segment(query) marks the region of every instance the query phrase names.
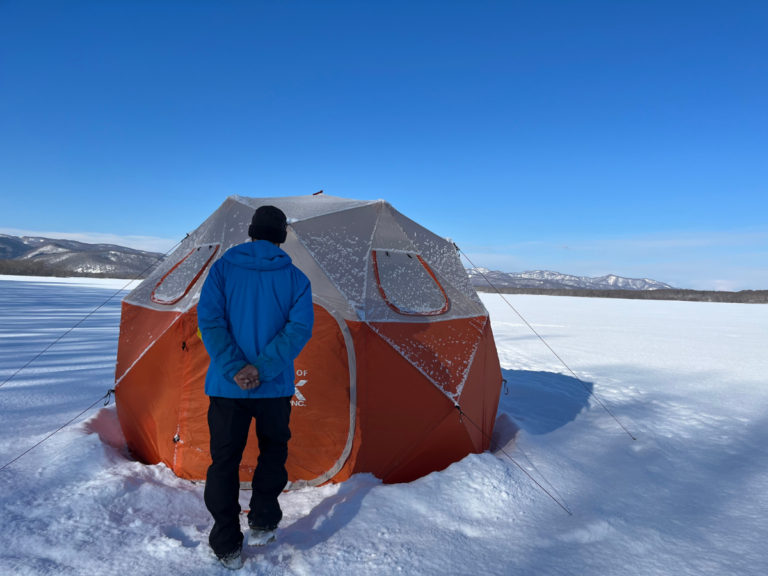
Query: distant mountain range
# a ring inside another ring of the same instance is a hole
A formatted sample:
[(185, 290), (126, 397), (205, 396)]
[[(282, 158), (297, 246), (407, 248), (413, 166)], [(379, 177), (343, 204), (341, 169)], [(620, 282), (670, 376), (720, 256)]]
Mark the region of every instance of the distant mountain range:
[(610, 275), (594, 278), (574, 276), (550, 271), (529, 271), (518, 273), (508, 273), (481, 268), (467, 268), (472, 284), (478, 288), (489, 287), (488, 281), (497, 288), (531, 288), (554, 289), (583, 289), (606, 290), (646, 290), (673, 289), (670, 285), (651, 279), (633, 279)]
[[(59, 276), (100, 276), (124, 278), (132, 278), (140, 274), (145, 278), (151, 271), (150, 267), (164, 257), (161, 253), (148, 252), (111, 244), (92, 244), (69, 240), (25, 236), (21, 237), (0, 234), (0, 274), (44, 275)], [(467, 268), (472, 284), (479, 288), (490, 288), (483, 275), (497, 288), (585, 289), (606, 290), (647, 290), (672, 289), (670, 285), (650, 279), (632, 279), (611, 275), (596, 278), (580, 277), (548, 271), (528, 271), (520, 273), (508, 273), (481, 268)]]
[[(110, 244), (91, 244), (76, 241), (38, 237), (22, 237), (0, 234), (0, 273), (11, 274), (35, 274), (61, 276), (69, 274), (79, 276), (100, 276), (130, 278), (137, 276), (163, 257), (160, 253), (148, 252)], [(145, 277), (150, 271), (141, 275)]]

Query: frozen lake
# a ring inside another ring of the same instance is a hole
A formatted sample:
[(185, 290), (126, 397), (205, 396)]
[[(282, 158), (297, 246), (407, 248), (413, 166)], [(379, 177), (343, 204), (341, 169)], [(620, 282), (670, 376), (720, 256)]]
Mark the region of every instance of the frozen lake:
[[(501, 397), (495, 437), (515, 459), (574, 513), (569, 517), (501, 454), (475, 455), (408, 485), (384, 485), (364, 474), (342, 484), (285, 494), (281, 500), (286, 514), (276, 544), (246, 551), (244, 574), (424, 574), (428, 575), (673, 574), (768, 574), (768, 306), (509, 295), (508, 299), (639, 440), (633, 442), (497, 295), (484, 294), (510, 393)], [(225, 574), (206, 545), (211, 522), (202, 500), (202, 487), (179, 479), (163, 466), (144, 466), (127, 458), (113, 406), (92, 411), (0, 473), (0, 571), (4, 574)], [(120, 307), (118, 296), (0, 390), (0, 467), (102, 396), (113, 384)], [(119, 280), (0, 277), (0, 381), (4, 380), (63, 332), (126, 283)]]

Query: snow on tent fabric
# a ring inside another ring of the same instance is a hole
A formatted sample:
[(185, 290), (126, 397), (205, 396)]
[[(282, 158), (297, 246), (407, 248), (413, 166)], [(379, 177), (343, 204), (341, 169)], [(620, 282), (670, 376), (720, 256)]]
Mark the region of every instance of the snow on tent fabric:
[[(295, 362), (297, 391), (292, 401), (292, 433), (287, 466), (292, 489), (345, 480), (355, 473), (369, 472), (389, 483), (410, 481), (443, 468), (469, 454), (487, 449), (495, 418), (502, 378), (488, 314), (470, 283), (453, 244), (406, 218), (385, 201), (357, 201), (321, 195), (304, 197), (262, 198), (230, 197), (139, 286), (123, 300), (116, 375), (117, 413), (131, 452), (144, 463), (164, 463), (182, 478), (204, 480), (210, 460), (204, 380), (210, 359), (197, 333), (197, 301), (210, 265), (230, 247), (248, 240), (247, 231), (255, 207), (273, 204), (285, 212), (291, 222), (283, 248), (311, 281), (316, 319), (312, 338)], [(252, 431), (241, 465), (241, 481), (250, 481), (259, 451)], [(482, 432), (466, 421), (455, 407), (457, 403)]]

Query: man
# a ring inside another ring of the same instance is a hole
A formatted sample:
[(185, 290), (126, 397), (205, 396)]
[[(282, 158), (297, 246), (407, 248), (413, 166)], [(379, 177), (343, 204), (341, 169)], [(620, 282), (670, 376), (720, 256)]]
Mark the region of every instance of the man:
[(249, 515), (249, 545), (264, 545), (275, 540), (277, 527), (282, 517), (278, 496), (287, 484), (287, 445), (291, 436), (289, 426), (291, 399), (295, 392), (293, 362), (310, 338), (314, 319), (310, 282), (279, 246), (286, 241), (287, 229), (286, 216), (274, 206), (264, 206), (257, 209), (248, 232), (252, 242), (233, 247), (214, 263), (203, 287), (198, 306), (198, 322), (202, 339), (211, 359), (205, 382), (205, 392), (210, 398), (208, 417), (212, 463), (208, 470), (204, 496), (206, 505), (215, 520), (208, 542), (225, 567), (236, 569), (242, 567), (241, 552), (243, 539), (239, 521), (239, 467), (252, 418), (256, 418), (256, 432), (260, 454), (253, 478)]

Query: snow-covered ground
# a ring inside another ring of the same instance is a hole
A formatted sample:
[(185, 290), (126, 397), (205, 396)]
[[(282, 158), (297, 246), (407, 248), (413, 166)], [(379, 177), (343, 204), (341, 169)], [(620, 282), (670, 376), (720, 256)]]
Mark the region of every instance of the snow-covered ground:
[[(521, 296), (507, 297), (639, 439), (632, 441), (496, 295), (482, 295), (491, 315), (510, 394), (502, 396), (495, 436), (511, 455), (574, 512), (569, 517), (501, 454), (475, 455), (409, 485), (383, 485), (366, 474), (336, 485), (283, 495), (284, 519), (277, 544), (247, 551), (244, 573), (320, 575), (403, 574), (453, 575), (646, 574), (768, 574), (768, 306), (753, 305)], [(202, 487), (178, 479), (164, 466), (144, 466), (128, 459), (113, 407), (95, 409), (0, 473), (0, 574), (186, 574), (226, 574), (209, 552), (206, 535), (211, 523), (202, 499)], [(120, 303), (116, 298), (0, 390), (0, 467), (103, 395), (112, 384)], [(125, 281), (40, 279), (0, 277), (0, 382), (74, 322), (123, 285)]]

